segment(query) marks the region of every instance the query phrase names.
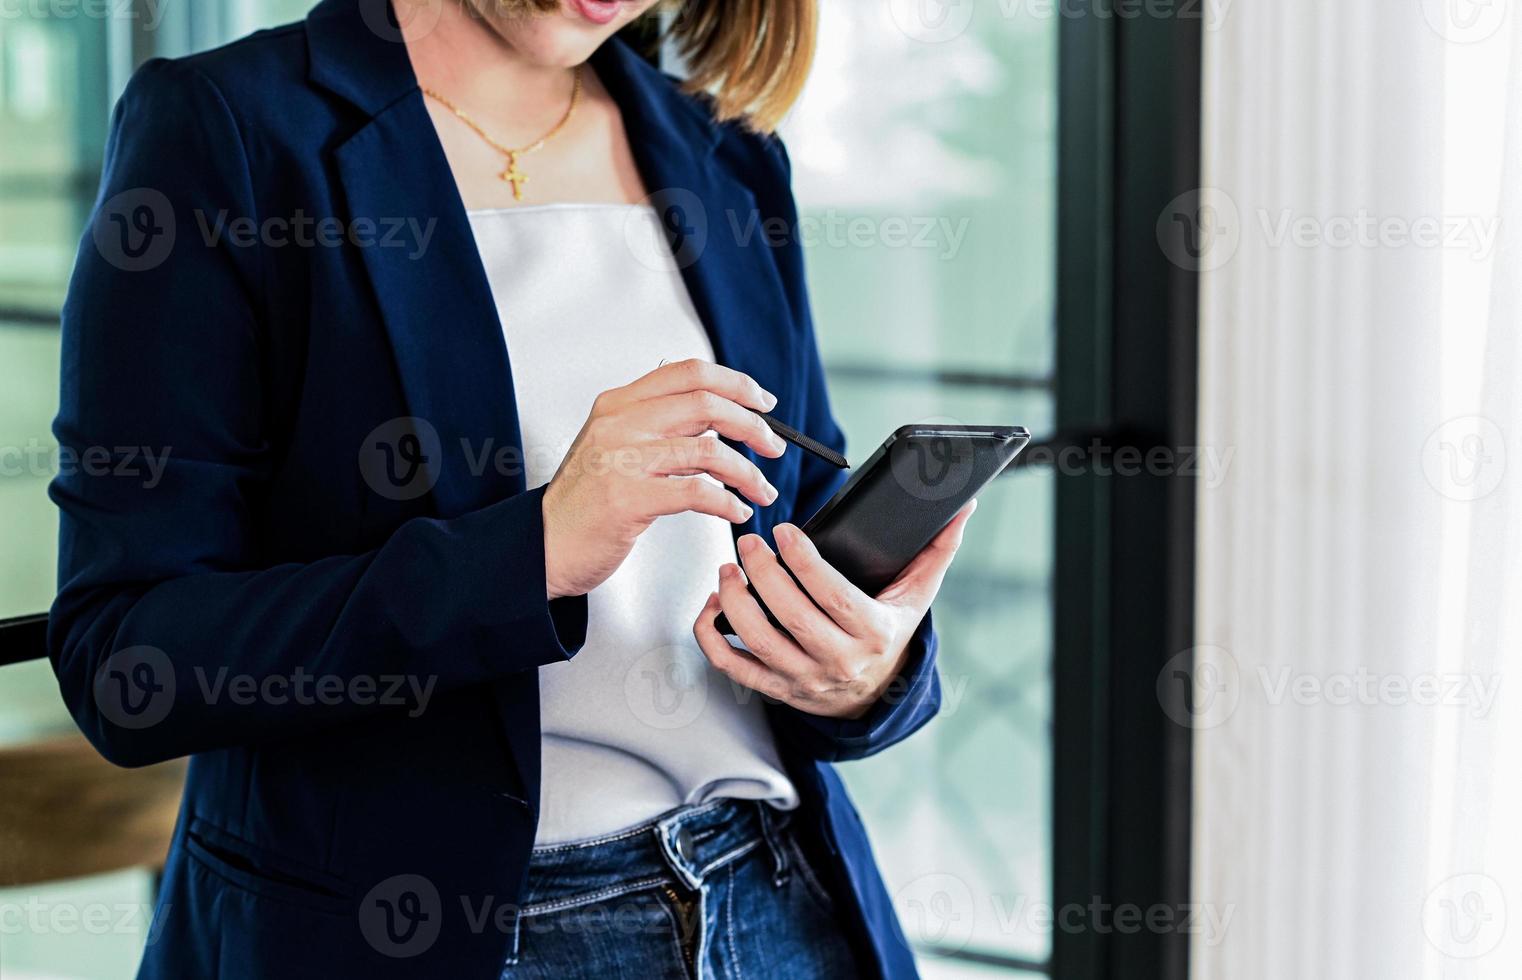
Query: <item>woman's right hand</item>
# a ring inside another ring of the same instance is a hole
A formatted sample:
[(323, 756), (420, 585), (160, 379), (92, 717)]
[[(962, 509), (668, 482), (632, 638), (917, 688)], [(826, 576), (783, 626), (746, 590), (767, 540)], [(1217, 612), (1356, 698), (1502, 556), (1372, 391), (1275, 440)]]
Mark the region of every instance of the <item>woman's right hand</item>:
[(543, 501), (547, 593), (550, 599), (585, 594), (607, 579), (626, 558), (639, 535), (660, 516), (690, 511), (716, 516), (738, 524), (749, 520), (753, 510), (726, 487), (762, 506), (772, 503), (778, 494), (754, 464), (718, 438), (724, 436), (772, 459), (781, 456), (786, 446), (757, 413), (771, 410), (777, 400), (747, 375), (712, 363), (695, 359), (664, 365), (623, 387), (603, 391), (546, 490)]

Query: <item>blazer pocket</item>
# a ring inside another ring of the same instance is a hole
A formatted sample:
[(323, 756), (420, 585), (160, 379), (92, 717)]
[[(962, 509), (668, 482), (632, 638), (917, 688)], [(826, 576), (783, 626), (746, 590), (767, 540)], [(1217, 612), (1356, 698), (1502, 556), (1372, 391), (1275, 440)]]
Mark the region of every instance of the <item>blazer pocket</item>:
[(345, 882), (297, 867), (198, 818), (192, 821), (182, 840), (189, 857), (209, 872), (237, 888), (258, 896), (300, 906), (310, 910), (338, 915), (351, 914), (354, 908), (353, 891)]

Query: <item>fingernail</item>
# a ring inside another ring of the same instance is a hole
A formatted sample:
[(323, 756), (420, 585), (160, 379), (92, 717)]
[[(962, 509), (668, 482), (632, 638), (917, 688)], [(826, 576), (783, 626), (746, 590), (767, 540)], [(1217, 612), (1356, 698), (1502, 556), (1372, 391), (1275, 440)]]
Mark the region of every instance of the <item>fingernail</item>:
[(754, 535), (748, 535), (740, 537), (738, 544), (738, 550), (744, 555), (749, 555), (755, 551), (759, 542), (759, 538)]
[(778, 403), (777, 397), (769, 391), (761, 389), (762, 403), (765, 411), (771, 411)]
[(754, 512), (753, 508), (748, 505), (741, 503), (741, 517), (740, 524), (750, 520)]
[(795, 529), (789, 524), (780, 524), (773, 528), (774, 539), (781, 545), (790, 545), (795, 541), (794, 537)]
[(779, 491), (771, 484), (768, 481), (764, 486), (767, 506), (773, 503), (779, 498)]

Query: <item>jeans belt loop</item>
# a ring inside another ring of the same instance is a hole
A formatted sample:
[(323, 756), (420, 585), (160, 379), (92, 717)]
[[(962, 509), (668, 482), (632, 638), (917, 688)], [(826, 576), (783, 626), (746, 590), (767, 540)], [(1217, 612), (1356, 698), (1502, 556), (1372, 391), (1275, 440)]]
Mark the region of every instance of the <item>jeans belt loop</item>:
[(781, 837), (782, 829), (777, 823), (774, 809), (766, 802), (757, 802), (756, 806), (759, 814), (763, 838), (773, 858), (774, 864), (773, 884), (777, 887), (785, 885), (789, 879), (791, 873), (787, 854)]

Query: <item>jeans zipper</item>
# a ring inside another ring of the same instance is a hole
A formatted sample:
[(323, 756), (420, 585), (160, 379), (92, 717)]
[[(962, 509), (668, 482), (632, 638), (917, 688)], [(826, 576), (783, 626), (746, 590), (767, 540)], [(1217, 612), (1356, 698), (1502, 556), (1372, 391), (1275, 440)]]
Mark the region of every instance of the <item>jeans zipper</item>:
[(679, 945), (690, 976), (694, 977), (698, 975), (695, 960), (696, 943), (695, 938), (696, 924), (693, 918), (695, 903), (688, 899), (684, 899), (671, 884), (663, 884), (662, 888), (666, 896), (673, 906), (677, 919)]

